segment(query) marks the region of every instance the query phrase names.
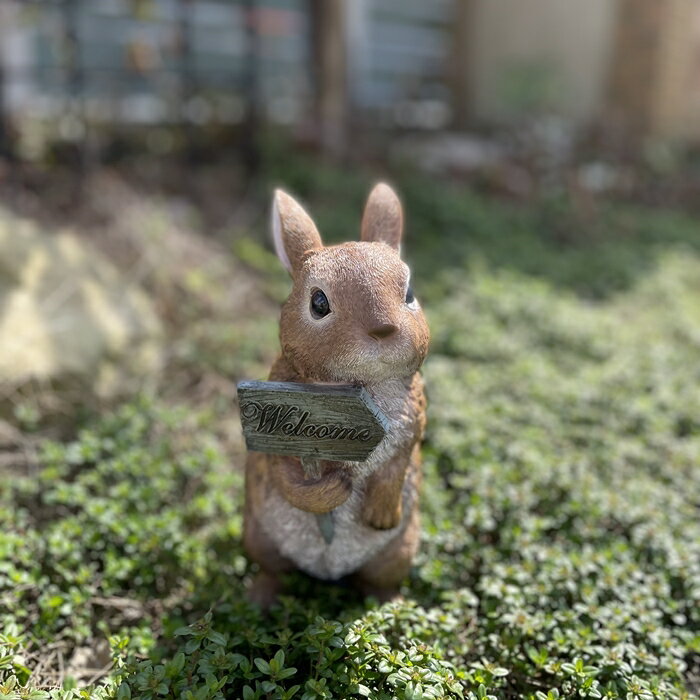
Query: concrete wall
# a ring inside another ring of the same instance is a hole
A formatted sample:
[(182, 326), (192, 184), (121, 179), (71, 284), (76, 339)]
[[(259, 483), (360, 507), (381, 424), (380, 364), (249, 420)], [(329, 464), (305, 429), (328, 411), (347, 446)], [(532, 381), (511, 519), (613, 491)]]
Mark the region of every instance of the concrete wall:
[(607, 74), (615, 25), (617, 0), (469, 0), (472, 4), (472, 26), (471, 75), (473, 115), (482, 119), (508, 119), (543, 111), (558, 113), (581, 123), (596, 116), (605, 101)]

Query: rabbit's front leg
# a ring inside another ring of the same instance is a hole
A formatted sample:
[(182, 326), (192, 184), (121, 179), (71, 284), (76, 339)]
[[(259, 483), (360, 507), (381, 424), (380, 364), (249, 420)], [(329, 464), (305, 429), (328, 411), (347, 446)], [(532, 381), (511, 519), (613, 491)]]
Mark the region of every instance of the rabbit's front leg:
[(394, 528), (400, 523), (402, 515), (402, 494), (409, 458), (404, 453), (400, 453), (383, 465), (368, 478), (365, 487), (365, 497), (362, 514), (363, 522), (370, 527), (381, 530)]
[(324, 461), (320, 463), (323, 472), (319, 478), (307, 478), (300, 460), (292, 457), (280, 457), (273, 470), (277, 478), (278, 485), (283, 496), (291, 505), (302, 510), (314, 513), (327, 513), (344, 503), (349, 497), (352, 491), (352, 480), (345, 469), (331, 462)]

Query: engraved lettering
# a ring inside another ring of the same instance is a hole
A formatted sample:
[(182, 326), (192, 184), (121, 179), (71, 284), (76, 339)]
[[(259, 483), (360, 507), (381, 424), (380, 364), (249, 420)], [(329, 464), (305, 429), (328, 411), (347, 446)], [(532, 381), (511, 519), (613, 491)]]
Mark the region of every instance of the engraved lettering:
[(307, 419), (309, 415), (308, 410), (302, 414), (300, 419), (294, 429), (293, 432), (294, 435), (298, 436), (301, 434), (301, 430), (303, 425)]
[(272, 404), (266, 404), (262, 409), (258, 422), (257, 431), (271, 434), (277, 431), (285, 421), (293, 415), (298, 409), (294, 406), (288, 407), (285, 413), (282, 413), (282, 406), (275, 406)]
[(339, 429), (337, 439), (356, 439), (356, 429), (352, 428), (343, 427)]
[(250, 425), (254, 426), (256, 432), (270, 435), (275, 434), (319, 440), (348, 440), (366, 442), (372, 439), (371, 430), (367, 428), (356, 428), (333, 424), (319, 424), (309, 423), (310, 411), (303, 411), (297, 406), (287, 406), (250, 401), (241, 405), (241, 416)]
[(254, 401), (250, 401), (241, 404), (241, 413), (242, 417), (248, 420), (252, 421), (259, 415), (262, 410), (262, 405), (258, 402)]

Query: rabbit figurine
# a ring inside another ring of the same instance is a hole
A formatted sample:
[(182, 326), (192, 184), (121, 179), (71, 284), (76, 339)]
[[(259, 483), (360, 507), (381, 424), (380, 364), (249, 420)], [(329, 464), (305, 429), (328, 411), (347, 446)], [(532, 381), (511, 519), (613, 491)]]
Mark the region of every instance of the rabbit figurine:
[[(363, 593), (386, 601), (398, 595), (399, 584), (407, 574), (419, 543), (420, 446), (425, 424), (425, 398), (419, 369), (428, 351), (429, 332), (423, 312), (411, 289), (409, 268), (399, 257), (404, 215), (397, 194), (386, 184), (377, 184), (371, 192), (363, 214), (360, 241), (325, 247), (311, 218), (291, 196), (277, 189), (272, 206), (272, 227), (276, 253), (293, 278), (293, 290), (281, 310), (280, 329), (281, 354), (272, 367), (269, 378), (274, 381), (363, 385), (388, 420), (389, 431), (365, 462), (320, 461), (317, 474), (311, 477), (299, 458), (250, 451), (246, 465), (246, 497), (244, 519), (244, 548), (261, 569), (250, 589), (249, 598), (267, 608), (280, 592), (280, 575), (295, 568), (321, 579), (334, 580), (351, 574)], [(332, 513), (334, 534), (330, 540), (320, 529), (317, 514)]]

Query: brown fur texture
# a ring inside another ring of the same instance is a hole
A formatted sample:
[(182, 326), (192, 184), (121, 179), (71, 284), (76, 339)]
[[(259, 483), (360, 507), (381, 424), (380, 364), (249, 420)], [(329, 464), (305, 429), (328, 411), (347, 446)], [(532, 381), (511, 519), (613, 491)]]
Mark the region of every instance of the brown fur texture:
[[(409, 271), (398, 255), (404, 218), (397, 195), (382, 183), (371, 192), (362, 220), (361, 240), (325, 248), (311, 218), (289, 195), (277, 190), (273, 210), (273, 229), (277, 253), (292, 275), (293, 289), (282, 309), (280, 324), (281, 355), (270, 370), (270, 380), (309, 382), (354, 383), (365, 387), (389, 419), (389, 432), (366, 463), (321, 461), (319, 478), (306, 478), (300, 459), (250, 452), (246, 467), (246, 504), (244, 520), (244, 546), (250, 557), (260, 565), (261, 573), (251, 590), (251, 597), (266, 607), (279, 591), (278, 575), (297, 567), (319, 578), (332, 579), (351, 574), (363, 591), (384, 600), (395, 596), (417, 550), (419, 538), (418, 490), (421, 482), (420, 446), (425, 424), (425, 400), (419, 370), (429, 348), (429, 330), (419, 305), (407, 298)], [(333, 511), (337, 533), (331, 545), (322, 541), (313, 515)], [(310, 298), (317, 289), (325, 293), (332, 311), (321, 319), (310, 312)]]
[(394, 191), (387, 185), (380, 183), (375, 187), (367, 204), (361, 227), (361, 240), (384, 242), (399, 252), (403, 226), (403, 215), (400, 202)]

